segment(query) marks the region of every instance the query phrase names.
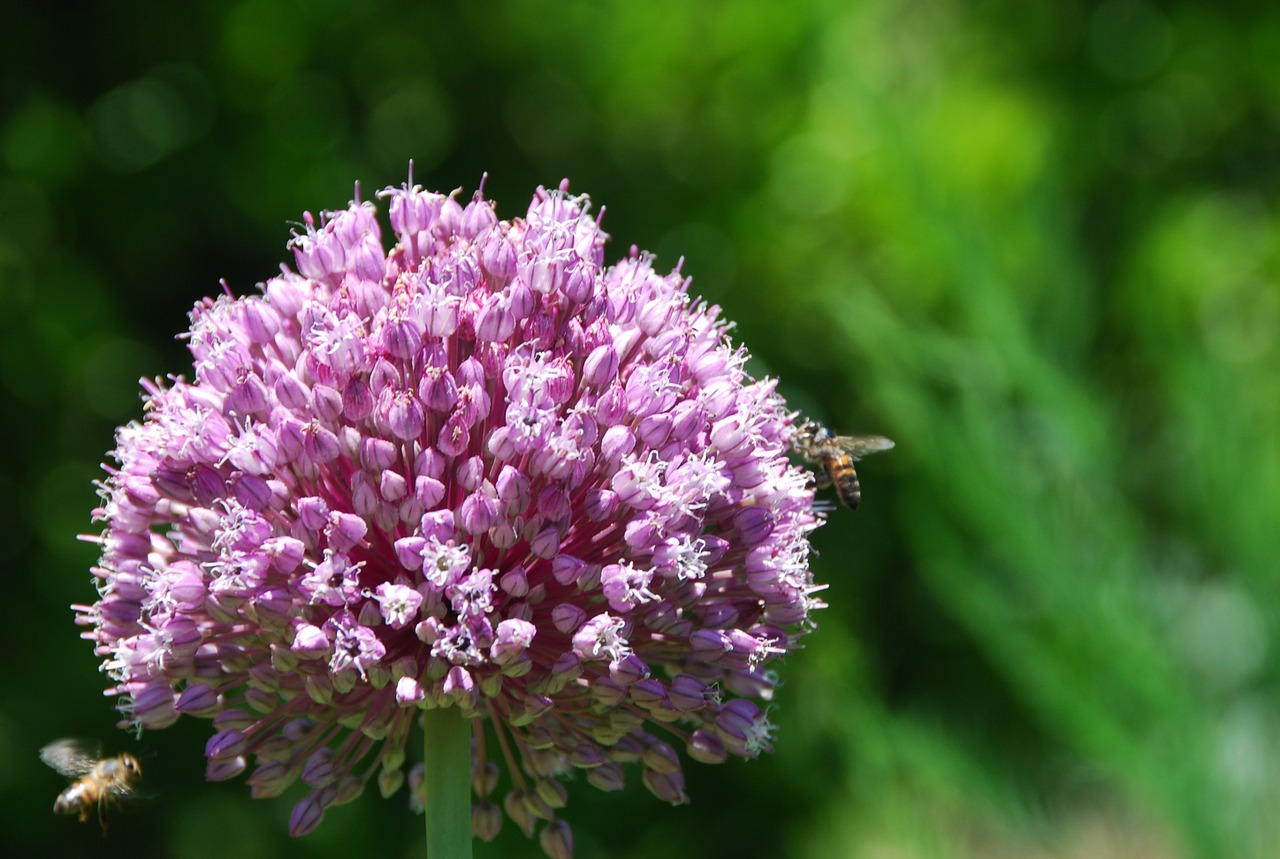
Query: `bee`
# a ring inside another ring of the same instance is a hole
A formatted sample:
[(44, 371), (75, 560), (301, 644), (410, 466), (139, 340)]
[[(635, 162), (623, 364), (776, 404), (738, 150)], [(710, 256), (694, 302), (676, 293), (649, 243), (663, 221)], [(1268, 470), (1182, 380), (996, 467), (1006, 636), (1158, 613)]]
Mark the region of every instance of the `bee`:
[(42, 761), (73, 782), (59, 794), (54, 804), (54, 812), (58, 814), (78, 814), (81, 822), (86, 822), (95, 811), (105, 834), (107, 807), (133, 794), (136, 781), (141, 778), (141, 769), (137, 758), (129, 753), (103, 758), (97, 745), (84, 740), (72, 739), (60, 739), (45, 746), (39, 753)]
[(839, 436), (816, 422), (805, 420), (797, 429), (792, 441), (792, 449), (800, 456), (821, 466), (823, 472), (816, 481), (819, 487), (833, 485), (841, 502), (851, 509), (856, 509), (860, 501), (861, 491), (854, 463), (862, 457), (877, 452), (894, 448), (894, 441), (880, 436)]

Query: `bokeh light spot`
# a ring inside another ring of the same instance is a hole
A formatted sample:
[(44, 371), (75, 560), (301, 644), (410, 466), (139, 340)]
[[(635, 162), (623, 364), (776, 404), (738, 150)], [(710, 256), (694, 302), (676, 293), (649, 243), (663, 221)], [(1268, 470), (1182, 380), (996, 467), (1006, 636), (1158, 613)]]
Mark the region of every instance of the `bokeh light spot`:
[(420, 78), (406, 83), (376, 104), (369, 117), (367, 128), (367, 141), (378, 162), (390, 168), (399, 169), (411, 157), (418, 170), (425, 172), (437, 164), (453, 142), (453, 124), (446, 106), (431, 80)]
[(309, 46), (309, 32), (305, 25), (307, 19), (289, 12), (287, 7), (265, 0), (247, 0), (236, 7), (228, 14), (223, 31), (222, 51), (227, 60), (238, 72), (252, 79), (277, 80), (285, 78), (299, 67), (307, 54)]
[(48, 98), (39, 97), (30, 100), (11, 117), (3, 133), (2, 148), (5, 163), (14, 173), (52, 185), (59, 185), (75, 177), (83, 167), (86, 144), (85, 129), (76, 113), (65, 104)]
[(144, 77), (111, 90), (101, 97), (90, 109), (88, 118), (97, 153), (109, 168), (122, 173), (135, 172), (155, 164), (187, 140), (190, 119), (186, 104), (180, 93), (167, 82), (151, 77)]
[(267, 95), (264, 103), (266, 120), (270, 123), (274, 138), (285, 148), (292, 151), (313, 153), (330, 149), (341, 141), (349, 124), (348, 115), (340, 85), (331, 76), (324, 74), (300, 73), (289, 77), (274, 87)]
[(1158, 72), (1168, 61), (1173, 52), (1176, 34), (1172, 25), (1160, 10), (1144, 0), (1108, 0), (1095, 10), (1089, 26), (1089, 50), (1095, 65), (1104, 73), (1118, 80), (1130, 81), (1144, 79)]

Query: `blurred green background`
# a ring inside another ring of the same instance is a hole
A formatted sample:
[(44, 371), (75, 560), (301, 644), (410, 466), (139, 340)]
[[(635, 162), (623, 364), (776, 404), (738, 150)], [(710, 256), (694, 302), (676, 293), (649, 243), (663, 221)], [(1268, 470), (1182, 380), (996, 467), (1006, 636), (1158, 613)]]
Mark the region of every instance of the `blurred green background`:
[[(634, 242), (693, 276), (695, 291), (724, 306), (762, 374), (778, 375), (792, 404), (844, 431), (889, 434), (899, 447), (862, 465), (863, 509), (836, 512), (817, 536), (816, 576), (831, 583), (818, 634), (782, 666), (776, 755), (754, 762), (687, 766), (692, 807), (664, 807), (633, 780), (627, 793), (604, 795), (578, 780), (567, 810), (582, 857), (869, 857), (1274, 857), (1280, 764), (1277, 522), (1280, 518), (1280, 295), (1277, 290), (1280, 171), (1280, 7), (1273, 3), (1034, 0), (803, 0), (796, 2), (509, 0), (458, 4), (336, 0), (44, 5), (25, 0), (7, 13), (0, 85), (0, 370), (10, 451), (0, 477), (5, 533), (0, 559), (13, 590), (2, 628), (8, 685), (0, 687), (0, 791), (11, 854), (219, 857), (423, 856), (419, 818), (372, 792), (296, 842), (285, 834), (291, 800), (252, 802), (244, 783), (205, 784), (202, 754), (209, 723), (190, 719), (142, 738), (151, 800), (115, 819), (109, 837), (49, 812), (62, 781), (36, 759), (39, 746), (60, 735), (102, 737), (108, 750), (130, 749), (67, 604), (90, 601), (92, 485), (116, 425), (141, 416), (137, 377), (189, 372), (184, 314), (224, 278), (242, 295), (276, 271), (301, 211), (342, 208), (358, 178), (365, 196), (404, 179), (410, 157), (420, 185), (470, 194), (482, 177), (505, 218), (522, 213), (534, 188), (566, 177), (606, 208), (614, 260)], [(478, 857), (541, 856), (510, 824)]]

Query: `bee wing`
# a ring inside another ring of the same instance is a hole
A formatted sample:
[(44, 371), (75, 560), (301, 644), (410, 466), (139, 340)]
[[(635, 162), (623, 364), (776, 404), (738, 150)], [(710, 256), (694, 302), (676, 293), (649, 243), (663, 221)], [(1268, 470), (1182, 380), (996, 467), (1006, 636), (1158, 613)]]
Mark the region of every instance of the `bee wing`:
[(895, 444), (892, 440), (879, 436), (855, 436), (853, 437), (841, 437), (840, 442), (841, 448), (853, 458), (858, 459), (864, 456), (893, 448)]
[(67, 778), (77, 778), (91, 771), (100, 758), (100, 745), (89, 740), (64, 738), (50, 743), (39, 751), (41, 760)]

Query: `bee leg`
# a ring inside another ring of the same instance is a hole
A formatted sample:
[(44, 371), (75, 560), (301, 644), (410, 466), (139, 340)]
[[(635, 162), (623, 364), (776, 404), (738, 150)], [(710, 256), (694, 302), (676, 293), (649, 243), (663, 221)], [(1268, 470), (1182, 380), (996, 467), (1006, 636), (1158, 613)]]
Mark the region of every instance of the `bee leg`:
[(833, 482), (831, 478), (825, 470), (810, 472), (814, 475), (815, 487), (820, 489), (830, 486)]

